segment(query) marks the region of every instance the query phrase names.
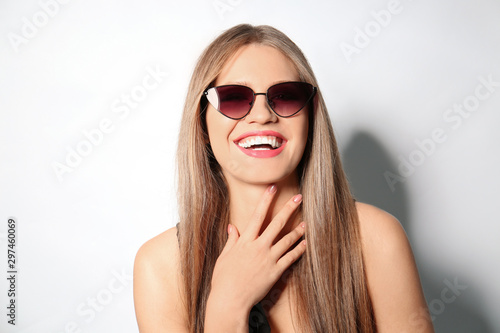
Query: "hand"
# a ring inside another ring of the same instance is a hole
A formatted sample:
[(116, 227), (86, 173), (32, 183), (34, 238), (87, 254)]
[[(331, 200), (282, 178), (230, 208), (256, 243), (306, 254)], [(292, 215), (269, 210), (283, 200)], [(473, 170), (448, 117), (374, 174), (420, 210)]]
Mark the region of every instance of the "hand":
[(210, 297), (215, 297), (227, 309), (249, 310), (265, 296), (282, 275), (286, 269), (304, 253), (306, 248), (304, 240), (287, 253), (284, 253), (305, 233), (305, 226), (304, 222), (280, 239), (273, 245), (274, 241), (302, 200), (302, 195), (297, 195), (290, 199), (274, 218), (259, 237), (259, 232), (275, 194), (276, 186), (271, 186), (266, 191), (244, 233), (240, 234), (234, 225), (228, 225), (229, 238), (215, 265), (212, 277)]

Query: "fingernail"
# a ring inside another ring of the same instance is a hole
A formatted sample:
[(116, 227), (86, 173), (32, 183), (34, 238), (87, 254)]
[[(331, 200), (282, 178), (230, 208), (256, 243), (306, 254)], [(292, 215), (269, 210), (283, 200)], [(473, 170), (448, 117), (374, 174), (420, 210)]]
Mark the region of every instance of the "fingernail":
[(297, 203), (301, 202), (302, 198), (302, 195), (300, 194), (298, 194), (294, 196), (293, 200), (296, 204)]
[(232, 226), (230, 223), (228, 226), (228, 234), (230, 234), (232, 230)]
[(305, 229), (305, 222), (303, 222), (300, 224), (303, 229)]
[(302, 242), (303, 246), (306, 246), (306, 240), (303, 240)]
[(271, 193), (272, 194), (276, 192), (277, 188), (276, 185), (272, 185), (268, 190), (270, 194)]

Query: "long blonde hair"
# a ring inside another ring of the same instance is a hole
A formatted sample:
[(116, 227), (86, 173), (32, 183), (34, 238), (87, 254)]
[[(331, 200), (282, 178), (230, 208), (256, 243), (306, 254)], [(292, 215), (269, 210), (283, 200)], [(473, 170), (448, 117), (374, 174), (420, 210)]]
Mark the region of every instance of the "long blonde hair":
[[(336, 142), (326, 107), (320, 89), (315, 98), (314, 105), (309, 111), (311, 121), (307, 146), (298, 170), (300, 190), (303, 195), (302, 218), (309, 225), (306, 232), (307, 250), (300, 260), (293, 265), (289, 271), (296, 323), (296, 328), (301, 332), (376, 332), (374, 318), (365, 278), (358, 219), (354, 201), (342, 167)], [(229, 197), (224, 177), (207, 141), (207, 134), (203, 110), (205, 101), (202, 97), (204, 90), (213, 84), (227, 60), (242, 46), (253, 43), (270, 46), (279, 50), (293, 62), (301, 80), (317, 87), (317, 82), (309, 64), (299, 48), (283, 33), (269, 26), (254, 26), (242, 24), (225, 31), (208, 46), (199, 58), (191, 79), (182, 118), (177, 156), (178, 162), (178, 198), (180, 221), (178, 228), (186, 310), (188, 315), (189, 331), (193, 333), (202, 333), (204, 329), (204, 320), (212, 273), (215, 263), (227, 240), (226, 228), (229, 222)]]

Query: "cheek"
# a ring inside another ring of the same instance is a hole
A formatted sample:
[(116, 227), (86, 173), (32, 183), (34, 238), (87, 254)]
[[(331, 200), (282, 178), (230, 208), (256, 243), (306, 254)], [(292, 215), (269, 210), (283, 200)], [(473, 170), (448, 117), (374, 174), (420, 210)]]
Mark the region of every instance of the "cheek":
[(301, 151), (302, 149), (302, 152), (306, 145), (308, 137), (309, 125), (308, 116), (306, 112), (302, 120), (297, 124), (296, 129), (297, 136), (299, 139), (300, 145)]
[(221, 115), (216, 111), (212, 108), (208, 108), (206, 116), (206, 126), (208, 134), (208, 138), (211, 145), (214, 153), (217, 159), (220, 154), (228, 149), (228, 138), (234, 126), (234, 121)]
[(217, 118), (217, 114), (214, 113), (217, 111), (213, 111), (211, 107), (209, 107), (206, 114), (206, 126), (210, 143), (212, 144), (217, 141), (217, 134), (222, 132), (221, 131), (221, 122), (219, 122)]

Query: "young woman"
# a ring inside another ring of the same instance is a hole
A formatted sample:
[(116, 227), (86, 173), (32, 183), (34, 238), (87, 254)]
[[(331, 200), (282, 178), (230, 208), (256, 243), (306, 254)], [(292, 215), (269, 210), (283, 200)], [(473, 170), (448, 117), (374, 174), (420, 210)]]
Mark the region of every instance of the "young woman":
[(190, 83), (179, 136), (178, 158), (180, 223), (144, 244), (137, 254), (134, 271), (134, 294), (137, 320), (141, 332), (187, 332), (191, 333), (250, 332), (433, 332), (411, 249), (399, 222), (389, 214), (369, 205), (355, 202), (343, 171), (327, 110), (312, 70), (299, 48), (281, 32), (269, 26), (240, 25), (229, 29), (212, 42), (200, 57)]

